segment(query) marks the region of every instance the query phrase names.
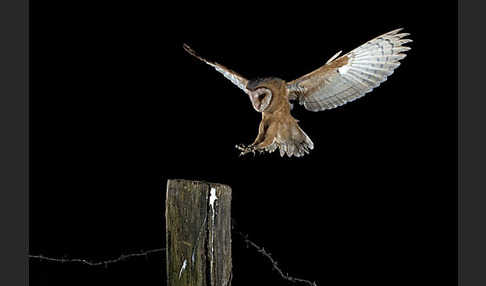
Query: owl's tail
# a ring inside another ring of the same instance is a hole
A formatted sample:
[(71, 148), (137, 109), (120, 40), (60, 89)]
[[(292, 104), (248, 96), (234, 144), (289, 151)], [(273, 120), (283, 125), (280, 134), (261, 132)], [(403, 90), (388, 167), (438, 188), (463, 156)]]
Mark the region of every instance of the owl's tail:
[(279, 131), (278, 131), (273, 143), (266, 147), (266, 151), (273, 152), (278, 147), (281, 156), (287, 155), (289, 157), (295, 156), (298, 157), (305, 156), (303, 155), (307, 154), (314, 148), (314, 144), (304, 131), (298, 126), (297, 120), (294, 119), (286, 124), (279, 126)]

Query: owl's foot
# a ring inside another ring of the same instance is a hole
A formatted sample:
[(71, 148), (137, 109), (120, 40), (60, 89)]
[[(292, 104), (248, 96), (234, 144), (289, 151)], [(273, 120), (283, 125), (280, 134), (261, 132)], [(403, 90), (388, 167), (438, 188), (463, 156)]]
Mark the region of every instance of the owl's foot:
[(248, 145), (240, 144), (235, 146), (237, 149), (241, 151), (240, 154), (240, 156), (242, 156), (249, 153), (253, 153), (255, 156), (255, 152), (257, 151), (261, 151), (255, 146), (257, 145)]

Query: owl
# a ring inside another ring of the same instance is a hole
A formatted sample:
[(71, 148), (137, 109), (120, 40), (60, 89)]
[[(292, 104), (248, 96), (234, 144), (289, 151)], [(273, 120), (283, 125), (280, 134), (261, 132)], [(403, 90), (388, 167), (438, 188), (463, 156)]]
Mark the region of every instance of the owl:
[(398, 66), (410, 48), (403, 45), (412, 41), (406, 38), (410, 33), (400, 33), (401, 29), (397, 29), (372, 39), (348, 53), (341, 56), (341, 51), (332, 56), (324, 65), (309, 73), (289, 82), (276, 77), (270, 77), (250, 80), (220, 64), (204, 59), (186, 44), (182, 45), (185, 51), (214, 68), (247, 94), (254, 109), (262, 115), (256, 139), (250, 145), (236, 145), (241, 155), (258, 152), (273, 152), (278, 149), (281, 156), (296, 157), (303, 156), (314, 148), (314, 144), (307, 134), (299, 127), (298, 122), (291, 114), (292, 106), (291, 101), (296, 101), (306, 109), (314, 112), (332, 109), (353, 101), (372, 91), (389, 77)]

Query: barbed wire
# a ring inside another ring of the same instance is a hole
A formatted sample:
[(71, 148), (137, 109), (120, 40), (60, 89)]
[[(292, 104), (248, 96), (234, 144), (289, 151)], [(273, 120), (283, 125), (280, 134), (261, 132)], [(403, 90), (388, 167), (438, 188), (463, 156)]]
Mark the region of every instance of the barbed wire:
[[(123, 254), (116, 258), (106, 260), (102, 260), (98, 261), (86, 259), (78, 258), (58, 258), (41, 255), (28, 255), (29, 258), (34, 259), (53, 262), (62, 263), (78, 263), (87, 265), (92, 266), (103, 266), (107, 267), (108, 265), (116, 263), (135, 257), (147, 256), (151, 254), (165, 252), (166, 248), (159, 248), (128, 254)], [(295, 283), (303, 283), (312, 286), (317, 286), (316, 282), (290, 276), (288, 273), (284, 273), (278, 265), (278, 262), (272, 257), (270, 253), (266, 251), (264, 247), (259, 246), (248, 238), (248, 235), (241, 232), (235, 226), (235, 221), (233, 220), (232, 228), (233, 232), (237, 234), (242, 237), (247, 247), (251, 246), (268, 259), (271, 263), (274, 270), (276, 270), (283, 279)]]
[(252, 241), (248, 239), (248, 235), (243, 233), (238, 230), (233, 226), (233, 231), (242, 237), (247, 246), (251, 246), (268, 259), (271, 263), (273, 267), (273, 269), (277, 271), (282, 278), (288, 281), (295, 283), (303, 283), (312, 286), (317, 286), (317, 283), (312, 281), (307, 280), (290, 276), (288, 273), (284, 273), (278, 265), (278, 262), (272, 257), (270, 253), (265, 250), (263, 246), (262, 248)]
[(78, 263), (85, 264), (91, 266), (103, 266), (107, 267), (110, 264), (117, 263), (125, 260), (130, 258), (137, 257), (145, 256), (146, 257), (151, 254), (156, 253), (164, 252), (167, 248), (159, 248), (155, 249), (128, 254), (123, 254), (116, 258), (100, 261), (95, 261), (86, 259), (76, 258), (58, 258), (50, 257), (42, 255), (28, 255), (29, 258), (47, 261), (62, 263)]

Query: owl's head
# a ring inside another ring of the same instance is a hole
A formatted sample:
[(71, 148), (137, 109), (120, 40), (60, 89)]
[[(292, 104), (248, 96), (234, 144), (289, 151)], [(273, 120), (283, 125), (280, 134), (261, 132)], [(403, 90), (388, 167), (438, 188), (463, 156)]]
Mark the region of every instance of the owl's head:
[(249, 96), (251, 101), (254, 108), (257, 112), (263, 112), (269, 109), (272, 103), (272, 100), (274, 93), (278, 92), (280, 87), (284, 82), (283, 80), (276, 78), (263, 78), (249, 81), (246, 87), (246, 89), (250, 91)]

